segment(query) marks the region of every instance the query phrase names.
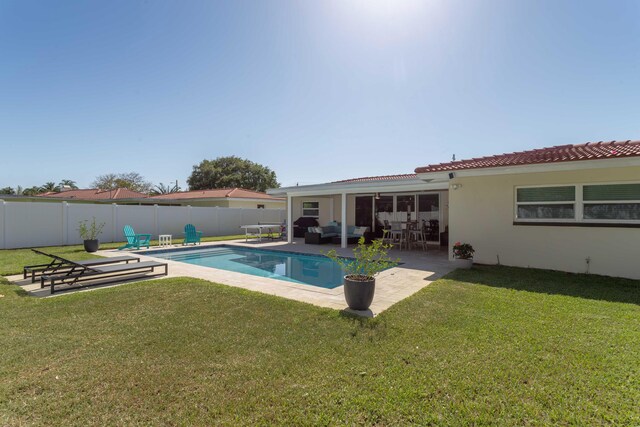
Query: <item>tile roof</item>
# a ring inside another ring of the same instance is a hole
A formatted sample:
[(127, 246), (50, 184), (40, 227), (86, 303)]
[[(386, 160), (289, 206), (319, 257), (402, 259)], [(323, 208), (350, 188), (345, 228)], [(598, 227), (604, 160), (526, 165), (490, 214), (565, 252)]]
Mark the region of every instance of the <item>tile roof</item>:
[(133, 199), (148, 198), (146, 194), (122, 188), (111, 190), (87, 189), (78, 189), (59, 192), (50, 192), (38, 195), (38, 197), (87, 200), (105, 200), (128, 199)]
[(238, 188), (226, 188), (222, 189), (199, 190), (179, 192), (161, 195), (151, 196), (150, 199), (166, 199), (170, 200), (191, 199), (216, 198), (236, 198), (257, 199), (261, 199), (279, 201), (284, 199), (271, 196), (264, 193)]
[(592, 142), (575, 145), (564, 145), (525, 151), (497, 155), (425, 166), (416, 168), (415, 173), (443, 172), (459, 170), (540, 164), (576, 161), (621, 158), (640, 156), (640, 141), (628, 141)]
[(399, 174), (397, 175), (375, 176), (369, 177), (365, 177), (357, 178), (335, 181), (332, 183), (341, 183), (360, 182), (383, 181), (399, 180), (417, 178), (417, 174)]

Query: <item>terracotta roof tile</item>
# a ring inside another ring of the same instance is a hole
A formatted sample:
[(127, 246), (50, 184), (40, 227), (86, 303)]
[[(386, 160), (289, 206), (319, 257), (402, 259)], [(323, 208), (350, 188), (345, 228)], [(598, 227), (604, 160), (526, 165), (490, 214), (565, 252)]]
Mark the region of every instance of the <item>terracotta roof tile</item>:
[(274, 200), (279, 201), (283, 199), (271, 196), (264, 193), (238, 188), (225, 188), (221, 189), (198, 190), (179, 192), (161, 195), (151, 196), (150, 199), (164, 199), (171, 200), (192, 199), (215, 198), (238, 198), (257, 199)]
[(400, 174), (396, 175), (376, 176), (369, 177), (365, 177), (357, 178), (335, 181), (332, 183), (342, 183), (359, 182), (382, 181), (400, 180), (407, 179), (417, 178), (417, 174)]
[(497, 155), (425, 166), (416, 168), (415, 173), (443, 172), (459, 170), (540, 164), (588, 160), (620, 158), (640, 156), (640, 141), (628, 141), (592, 142), (575, 145), (565, 145)]
[(69, 190), (61, 192), (50, 192), (38, 195), (38, 197), (87, 200), (106, 200), (129, 199), (134, 199), (147, 198), (147, 195), (142, 193), (123, 188), (120, 188), (112, 190), (86, 189), (81, 189)]

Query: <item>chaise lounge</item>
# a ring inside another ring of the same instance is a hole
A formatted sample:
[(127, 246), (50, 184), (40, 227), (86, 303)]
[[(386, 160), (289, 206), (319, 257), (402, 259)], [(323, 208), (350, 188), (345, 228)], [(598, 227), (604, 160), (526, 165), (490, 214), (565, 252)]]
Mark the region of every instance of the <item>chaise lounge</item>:
[[(341, 243), (341, 223), (333, 221), (326, 226), (320, 227), (309, 227), (307, 232), (305, 234), (305, 244), (314, 244), (337, 243)], [(369, 231), (369, 227), (365, 227), (347, 226), (347, 243), (352, 244), (357, 243), (359, 239), (365, 235)]]
[(51, 258), (51, 262), (47, 264), (24, 266), (23, 271), (23, 279), (30, 277), (33, 284), (36, 280), (36, 278), (45, 275), (53, 275), (67, 273), (77, 265), (81, 265), (85, 267), (91, 267), (105, 265), (122, 263), (139, 262), (141, 258), (130, 256), (123, 256), (107, 258), (97, 258), (79, 261), (71, 261), (65, 258), (55, 255), (43, 252), (36, 249), (31, 249), (34, 253)]
[[(133, 279), (139, 279), (160, 276), (166, 276), (168, 273), (168, 264), (154, 261), (147, 261), (123, 264), (115, 264), (99, 266), (88, 266), (72, 261), (67, 261), (74, 266), (64, 274), (52, 275), (43, 275), (40, 277), (41, 283), (41, 288), (49, 286), (51, 294), (56, 293), (56, 286), (64, 285), (64, 290), (76, 289), (85, 287), (117, 283)], [(163, 268), (161, 272), (156, 272), (156, 268)]]

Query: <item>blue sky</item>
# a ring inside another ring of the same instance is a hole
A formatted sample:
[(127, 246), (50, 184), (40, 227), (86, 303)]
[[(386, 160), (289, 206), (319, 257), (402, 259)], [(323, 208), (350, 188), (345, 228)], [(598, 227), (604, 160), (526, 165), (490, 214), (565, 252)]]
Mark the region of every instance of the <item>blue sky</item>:
[(283, 185), (308, 184), (360, 176), (411, 172), (417, 166), (450, 160), (453, 153), (458, 159), (560, 144), (640, 137), (640, 2), (634, 1), (387, 0), (267, 1), (55, 1), (1, 0), (0, 9), (0, 186), (29, 186), (70, 178), (87, 187), (98, 173), (137, 171), (154, 183), (178, 180), (183, 186), (194, 165), (205, 159), (234, 154), (272, 167)]

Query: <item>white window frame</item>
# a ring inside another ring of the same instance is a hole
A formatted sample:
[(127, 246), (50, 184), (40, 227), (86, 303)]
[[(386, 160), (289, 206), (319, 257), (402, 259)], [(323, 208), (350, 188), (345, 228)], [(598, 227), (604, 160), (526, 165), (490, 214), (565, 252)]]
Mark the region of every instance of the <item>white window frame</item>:
[[(582, 196), (578, 194), (578, 187), (574, 184), (560, 184), (546, 185), (536, 185), (518, 186), (514, 187), (514, 222), (533, 222), (531, 223), (539, 222), (575, 222), (577, 218), (583, 216), (581, 211), (579, 215), (577, 210), (581, 210), (581, 203), (578, 201)], [(518, 202), (517, 197), (518, 189), (529, 188), (543, 188), (566, 187), (571, 187), (572, 185), (575, 189), (575, 201), (550, 201), (522, 202)], [(574, 218), (518, 218), (518, 205), (568, 205), (570, 204), (574, 205)]]
[[(627, 200), (619, 201), (611, 200), (599, 201), (591, 200), (585, 202), (583, 198), (584, 186), (609, 185), (636, 184), (640, 184), (640, 181), (617, 181), (613, 182), (568, 183), (547, 185), (546, 184), (515, 186), (513, 196), (514, 214), (514, 223), (551, 223), (555, 222), (560, 223), (595, 224), (640, 224), (640, 220), (610, 219), (584, 219), (584, 206), (588, 204), (629, 204), (640, 203), (640, 200)], [(517, 190), (521, 188), (536, 188), (559, 187), (564, 187), (571, 186), (575, 187), (575, 201), (571, 202), (517, 202)], [(574, 203), (574, 218), (556, 219), (526, 218), (518, 218), (518, 205), (555, 204), (570, 204)]]
[[(306, 217), (319, 218), (320, 214), (320, 202), (316, 200), (303, 200), (301, 204), (301, 211), (302, 215), (300, 216)], [(306, 203), (313, 203), (317, 204), (317, 208), (305, 208), (304, 205)], [(308, 215), (304, 212), (308, 210), (316, 210), (318, 214), (314, 215)]]
[[(616, 224), (640, 224), (640, 220), (628, 219), (584, 219), (584, 212), (583, 208), (580, 217), (582, 222), (589, 223)], [(589, 204), (640, 204), (640, 200), (603, 200), (599, 201), (595, 200), (590, 200), (588, 201), (582, 201), (582, 206)], [(589, 183), (580, 185), (580, 196), (583, 200), (583, 187), (586, 186), (609, 185), (639, 184), (640, 182), (635, 181), (633, 182), (617, 182), (595, 183)]]

